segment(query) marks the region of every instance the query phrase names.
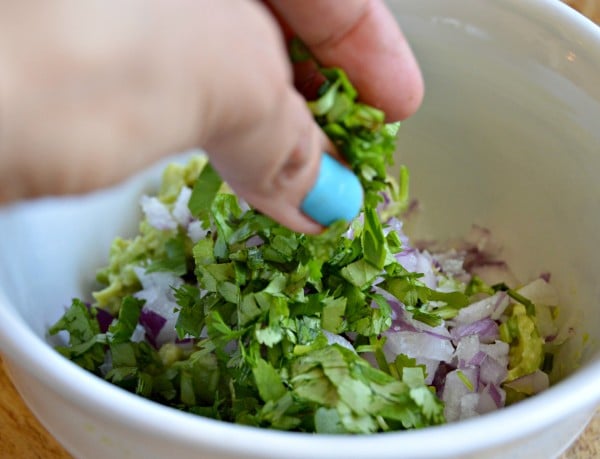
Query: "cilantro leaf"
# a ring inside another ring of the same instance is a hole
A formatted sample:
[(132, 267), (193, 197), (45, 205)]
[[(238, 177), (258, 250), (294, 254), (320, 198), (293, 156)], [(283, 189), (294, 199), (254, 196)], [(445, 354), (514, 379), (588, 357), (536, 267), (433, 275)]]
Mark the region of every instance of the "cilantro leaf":
[(206, 164), (202, 170), (194, 185), (188, 205), (189, 209), (193, 216), (197, 217), (203, 222), (205, 227), (210, 226), (209, 215), (210, 207), (218, 192), (222, 185), (222, 180), (218, 174), (210, 164)]
[(343, 155), (359, 178), (365, 191), (364, 203), (366, 207), (376, 207), (382, 200), (381, 192), (388, 189), (387, 167), (393, 163), (393, 154), (396, 148), (396, 139), (399, 123), (386, 124), (384, 112), (357, 101), (357, 94), (344, 71), (336, 68), (320, 70), (327, 80), (322, 88), (320, 96), (317, 100), (309, 102), (308, 105), (318, 123)]
[(124, 343), (129, 341), (138, 323), (142, 307), (145, 301), (130, 296), (126, 296), (123, 300), (118, 316), (118, 319), (109, 326), (109, 341), (112, 343)]
[(73, 299), (71, 306), (67, 309), (63, 316), (53, 325), (49, 329), (49, 335), (55, 335), (62, 331), (68, 332), (69, 336), (68, 346), (57, 346), (56, 349), (63, 355), (85, 369), (93, 372), (97, 372), (99, 366), (104, 360), (104, 335), (100, 334), (100, 329), (99, 324), (86, 304), (78, 299)]
[(185, 247), (185, 241), (182, 235), (179, 235), (170, 239), (165, 242), (165, 252), (164, 257), (154, 260), (146, 269), (146, 273), (159, 272), (171, 272), (176, 275), (181, 276), (187, 272), (187, 257)]

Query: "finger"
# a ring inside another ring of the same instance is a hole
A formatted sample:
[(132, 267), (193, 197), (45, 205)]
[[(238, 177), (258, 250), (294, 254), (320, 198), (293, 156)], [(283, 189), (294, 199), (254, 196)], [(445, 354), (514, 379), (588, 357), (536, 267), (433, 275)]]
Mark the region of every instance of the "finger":
[[(0, 59), (4, 71), (0, 77), (2, 134), (0, 142), (0, 196), (16, 197), (6, 192), (6, 183), (23, 185), (16, 196), (80, 192), (114, 183), (162, 156), (193, 147), (204, 147), (224, 179), (249, 202), (293, 230), (316, 233), (336, 218), (352, 218), (358, 211), (362, 197), (357, 179), (344, 168), (321, 158), (331, 145), (314, 122), (301, 96), (293, 88), (286, 50), (277, 25), (260, 4), (243, 0), (225, 2), (214, 0), (176, 2), (125, 0), (118, 2), (94, 1), (85, 4), (64, 0), (44, 9), (31, 11), (25, 7), (0, 16)], [(324, 205), (329, 214), (315, 210), (315, 204), (337, 201), (352, 202), (352, 215), (340, 205)], [(32, 30), (9, 26), (26, 20), (36, 23)], [(352, 199), (343, 199), (347, 190), (354, 191)], [(337, 181), (346, 186), (335, 188)]]
[(349, 220), (358, 214), (362, 201), (362, 191), (358, 179), (346, 168), (330, 156), (323, 156), (324, 151), (332, 152), (331, 145), (310, 114), (305, 101), (294, 89), (286, 50), (278, 29), (272, 18), (261, 8), (245, 14), (246, 24), (242, 36), (228, 36), (237, 46), (251, 35), (261, 50), (242, 49), (234, 66), (253, 72), (253, 79), (234, 78), (228, 84), (226, 75), (235, 75), (235, 68), (221, 73), (220, 84), (231, 86), (230, 90), (215, 96), (213, 116), (217, 117), (219, 127), (210, 137), (205, 145), (215, 166), (231, 187), (260, 210), (292, 229), (314, 234), (337, 219)]
[[(357, 88), (362, 100), (383, 110), (390, 121), (404, 119), (416, 112), (422, 101), (424, 88), (422, 77), (418, 65), (409, 45), (399, 28), (396, 21), (383, 3), (378, 0), (309, 0), (301, 1), (278, 0), (268, 0), (270, 5), (277, 13), (299, 36), (323, 65), (341, 67), (347, 72), (350, 79)], [(305, 77), (308, 81), (315, 76), (306, 71)]]

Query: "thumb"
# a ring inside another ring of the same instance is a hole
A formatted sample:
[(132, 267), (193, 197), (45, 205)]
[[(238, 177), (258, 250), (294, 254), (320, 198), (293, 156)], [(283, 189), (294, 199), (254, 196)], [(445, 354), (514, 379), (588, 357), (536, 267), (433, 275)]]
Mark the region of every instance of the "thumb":
[[(229, 90), (216, 91), (212, 106), (214, 115), (203, 144), (214, 166), (229, 185), (242, 197), (259, 210), (291, 229), (302, 232), (316, 233), (339, 219), (350, 220), (358, 214), (362, 203), (363, 194), (359, 179), (332, 155), (333, 147), (314, 120), (304, 100), (293, 87), (289, 61), (279, 29), (267, 11), (249, 2), (246, 7), (256, 8), (253, 12), (245, 14), (245, 41), (236, 41), (251, 46), (247, 37), (258, 37), (261, 47), (260, 55), (248, 49), (239, 49), (236, 62), (238, 69), (236, 73), (220, 72), (221, 75), (237, 75)], [(239, 79), (239, 65), (249, 74)], [(227, 84), (222, 79), (218, 85)]]

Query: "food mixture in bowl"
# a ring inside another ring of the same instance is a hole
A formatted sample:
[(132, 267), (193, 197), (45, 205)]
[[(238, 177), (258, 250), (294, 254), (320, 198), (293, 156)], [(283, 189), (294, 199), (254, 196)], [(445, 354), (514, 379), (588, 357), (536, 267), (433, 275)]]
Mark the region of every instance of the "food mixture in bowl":
[(546, 272), (525, 284), (514, 278), (485, 229), (477, 227), (464, 240), (450, 245), (412, 243), (403, 231), (403, 220), (416, 211), (408, 198), (408, 171), (402, 167), (397, 181), (386, 173), (395, 149), (396, 125), (384, 124), (382, 112), (357, 102), (356, 93), (341, 70), (323, 70), (326, 80), (316, 101), (308, 103), (315, 117), (360, 178), (365, 190), (364, 210), (354, 222), (338, 222), (317, 237), (294, 233), (247, 206), (223, 183), (204, 157), (193, 157), (187, 165), (172, 164), (165, 170), (159, 194), (140, 199), (144, 217), (135, 238), (114, 240), (107, 266), (99, 270), (97, 279), (103, 286), (89, 303), (77, 298), (49, 333), (68, 333), (68, 343), (56, 349), (80, 366), (125, 389), (177, 409), (230, 422), (277, 429), (323, 433), (365, 433), (416, 428), (460, 420), (493, 411), (544, 390), (563, 373), (554, 355), (574, 330), (559, 320), (558, 297)]

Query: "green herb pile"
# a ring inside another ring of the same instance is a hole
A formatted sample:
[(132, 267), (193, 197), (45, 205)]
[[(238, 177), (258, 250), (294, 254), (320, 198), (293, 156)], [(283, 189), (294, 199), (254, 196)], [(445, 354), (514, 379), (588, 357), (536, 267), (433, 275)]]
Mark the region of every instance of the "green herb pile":
[[(386, 174), (392, 164), (398, 124), (385, 124), (383, 112), (358, 102), (356, 91), (340, 69), (322, 69), (326, 80), (317, 99), (308, 103), (316, 119), (361, 180), (365, 193), (363, 213), (352, 222), (338, 222), (316, 237), (292, 232), (238, 200), (203, 157), (193, 157), (186, 166), (172, 164), (165, 170), (158, 200), (172, 209), (183, 187), (192, 188), (188, 208), (207, 235), (194, 242), (183, 227), (159, 230), (143, 218), (137, 236), (131, 239), (117, 238), (112, 245), (108, 264), (96, 275), (103, 288), (95, 292), (92, 306), (77, 298), (49, 333), (67, 332), (69, 343), (56, 349), (79, 366), (125, 389), (173, 408), (224, 421), (275, 429), (323, 433), (367, 433), (425, 427), (445, 423), (444, 408), (433, 387), (426, 384), (425, 366), (401, 353), (390, 362), (384, 353), (385, 333), (392, 324), (391, 294), (414, 319), (435, 327), (474, 301), (475, 296), (505, 290), (524, 305), (523, 313), (500, 326), (504, 341), (511, 343), (512, 378), (536, 371), (543, 364), (543, 342), (536, 330), (534, 306), (506, 286), (488, 287), (473, 276), (471, 284), (459, 286), (451, 279), (446, 279), (448, 291), (431, 290), (422, 280), (423, 274), (407, 271), (395, 258), (403, 249), (398, 232), (385, 226), (391, 216), (400, 214), (408, 205), (408, 172), (401, 166), (398, 181)], [(171, 287), (178, 315), (175, 329), (180, 340), (155, 346), (148, 340), (135, 338), (145, 301), (134, 296), (142, 287), (136, 269), (151, 273), (170, 273), (182, 281)], [(101, 330), (100, 316), (109, 312), (115, 317), (107, 330)]]
[[(108, 286), (96, 294), (96, 304), (90, 308), (77, 299), (61, 320), (50, 329), (53, 335), (64, 329), (69, 333), (69, 345), (57, 349), (82, 367), (99, 375), (108, 350), (110, 369), (103, 377), (119, 386), (160, 403), (205, 416), (248, 425), (311, 432), (341, 432), (362, 433), (421, 427), (444, 422), (443, 407), (431, 388), (424, 384), (424, 369), (403, 356), (388, 364), (383, 355), (381, 333), (391, 326), (391, 308), (385, 298), (370, 287), (377, 276), (411, 308), (432, 295), (443, 295), (423, 287), (416, 274), (407, 272), (391, 255), (400, 250), (400, 241), (393, 231), (386, 236), (375, 208), (382, 200), (380, 191), (387, 191), (399, 210), (406, 204), (406, 170), (400, 187), (388, 178), (386, 168), (392, 161), (398, 124), (385, 124), (383, 113), (356, 101), (356, 92), (341, 69), (324, 70), (327, 80), (318, 100), (308, 103), (315, 117), (358, 174), (365, 188), (364, 219), (336, 224), (317, 237), (294, 233), (252, 209), (243, 210), (236, 196), (229, 193), (212, 167), (197, 160), (184, 169), (167, 170), (160, 198), (169, 203), (176, 194), (173, 183), (195, 185), (188, 207), (210, 233), (194, 245), (182, 230), (162, 234), (143, 221), (138, 238), (114, 241), (110, 264), (97, 277)], [(131, 341), (144, 302), (131, 296), (140, 287), (130, 267), (137, 264), (155, 271), (172, 271), (187, 281), (175, 291), (179, 312), (176, 328), (180, 338), (195, 338), (193, 347), (170, 343), (156, 349), (145, 341)], [(100, 333), (95, 307), (102, 306), (118, 315), (106, 333)], [(356, 350), (328, 342), (326, 333), (353, 334)], [(265, 242), (248, 248), (245, 241), (257, 236)], [(368, 352), (379, 364), (379, 370), (362, 357)], [(354, 238), (342, 236), (350, 230)]]

